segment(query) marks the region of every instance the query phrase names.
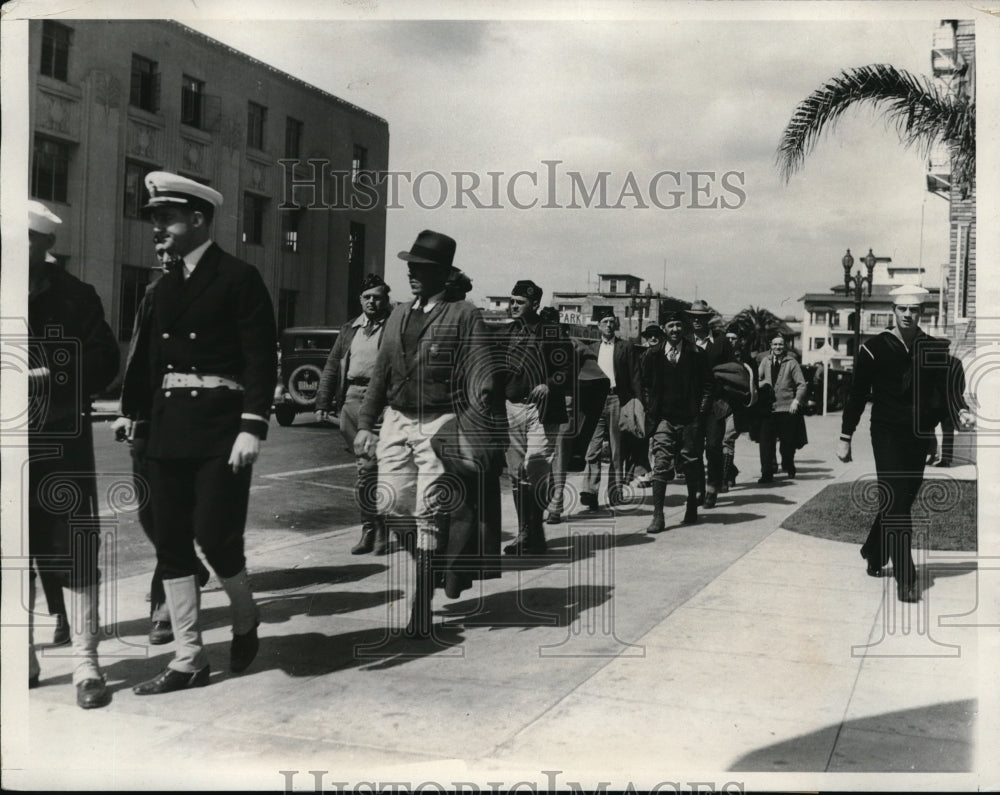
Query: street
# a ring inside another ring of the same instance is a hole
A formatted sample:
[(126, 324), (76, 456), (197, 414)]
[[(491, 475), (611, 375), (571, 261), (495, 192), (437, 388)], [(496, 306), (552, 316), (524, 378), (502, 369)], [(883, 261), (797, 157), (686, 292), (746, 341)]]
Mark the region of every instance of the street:
[[(250, 548), (258, 541), (275, 542), (284, 534), (312, 535), (352, 525), (359, 522), (353, 494), (355, 471), (354, 456), (347, 453), (338, 427), (314, 422), (312, 413), (298, 415), (293, 426), (281, 427), (273, 420), (254, 471), (247, 523), (247, 544)], [(109, 418), (94, 421), (95, 456), (98, 474), (98, 493), (103, 527), (115, 540), (113, 545), (105, 544), (107, 555), (113, 554), (105, 568), (113, 567), (116, 577), (121, 578), (153, 570), (155, 555), (139, 524), (135, 500), (127, 497), (122, 483), (131, 483), (130, 459), (126, 445), (114, 441)]]

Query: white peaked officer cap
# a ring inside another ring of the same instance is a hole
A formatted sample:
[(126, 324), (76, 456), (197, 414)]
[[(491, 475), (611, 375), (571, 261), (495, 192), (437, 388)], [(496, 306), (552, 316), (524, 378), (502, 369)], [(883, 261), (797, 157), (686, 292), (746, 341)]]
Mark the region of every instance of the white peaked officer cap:
[(223, 195), (216, 190), (193, 180), (170, 172), (155, 171), (147, 174), (144, 181), (151, 200), (142, 208), (147, 211), (161, 206), (179, 206), (196, 209), (200, 202), (217, 208), (223, 204)]
[(54, 214), (42, 203), (34, 200), (29, 200), (28, 205), (29, 230), (42, 234), (49, 235), (54, 235), (62, 222), (60, 218)]
[(890, 293), (894, 305), (902, 305), (907, 306), (923, 304), (930, 297), (930, 292), (925, 288), (915, 285), (905, 285), (893, 289)]

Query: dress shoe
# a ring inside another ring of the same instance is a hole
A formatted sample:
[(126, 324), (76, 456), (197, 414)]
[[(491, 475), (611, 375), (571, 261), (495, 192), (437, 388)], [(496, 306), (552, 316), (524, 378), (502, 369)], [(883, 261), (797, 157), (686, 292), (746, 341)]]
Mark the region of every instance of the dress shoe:
[(698, 501), (695, 499), (689, 498), (686, 504), (686, 508), (684, 516), (681, 523), (683, 525), (692, 525), (697, 523), (698, 519), (697, 509), (698, 507)]
[(519, 537), (513, 542), (504, 547), (504, 554), (516, 556), (525, 556), (544, 555), (547, 551), (547, 546), (543, 544), (529, 542), (526, 538)]
[(60, 613), (56, 615), (57, 623), (53, 634), (52, 645), (58, 647), (70, 644), (70, 633), (68, 620), (65, 614)]
[(40, 686), (40, 676), (41, 675), (37, 674), (29, 677), (28, 684), (28, 689), (34, 689)]
[(170, 621), (152, 621), (149, 633), (149, 643), (152, 645), (161, 645), (169, 643), (173, 641), (174, 637)]
[(103, 677), (99, 678), (90, 678), (83, 681), (76, 685), (77, 699), (78, 706), (84, 709), (100, 708), (110, 703), (111, 697), (110, 691), (107, 688)]
[(795, 465), (789, 465), (785, 470), (789, 479), (793, 479), (796, 478), (797, 472)]
[(240, 634), (234, 633), (230, 652), (230, 670), (234, 673), (239, 673), (247, 669), (256, 656), (259, 648), (259, 641), (256, 627), (246, 633)]
[(861, 556), (866, 560), (867, 564), (866, 572), (868, 576), (875, 577), (882, 577), (882, 569), (881, 565), (877, 564), (866, 556), (864, 550), (861, 550)]
[(710, 509), (716, 507), (717, 501), (717, 492), (706, 492), (704, 497), (703, 508)]
[(598, 499), (596, 494), (588, 492), (580, 492), (580, 503), (584, 506), (591, 510), (597, 510), (598, 506)]
[(211, 668), (207, 664), (198, 671), (191, 673), (177, 671), (168, 667), (154, 678), (133, 687), (133, 692), (138, 696), (168, 693), (208, 685)]
[(934, 467), (946, 468), (951, 466), (951, 461), (943, 459), (940, 459), (933, 464)]
[(383, 556), (389, 553), (389, 536), (387, 528), (383, 524), (376, 526), (374, 543), (372, 549), (372, 554), (376, 556)]
[(901, 583), (897, 583), (897, 594), (899, 601), (903, 602), (914, 603), (919, 602), (920, 597), (918, 589), (916, 585), (906, 585), (900, 582)]
[(758, 484), (764, 484), (773, 482), (774, 479), (772, 474), (764, 474), (757, 480)]
[(665, 520), (662, 512), (654, 513), (654, 514), (649, 525), (646, 529), (646, 533), (651, 534), (657, 534), (662, 532), (666, 529)]
[(548, 516), (545, 520), (546, 524), (552, 525), (556, 525), (562, 522), (561, 514), (558, 512), (549, 512)]

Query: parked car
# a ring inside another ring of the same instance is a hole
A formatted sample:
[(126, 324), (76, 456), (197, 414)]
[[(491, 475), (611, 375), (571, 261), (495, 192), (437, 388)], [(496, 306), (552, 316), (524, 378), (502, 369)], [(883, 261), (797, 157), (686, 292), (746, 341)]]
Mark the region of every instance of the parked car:
[(273, 412), (279, 424), (283, 426), (291, 426), (297, 414), (314, 411), (321, 374), (329, 354), (340, 332), (338, 328), (314, 327), (292, 327), (284, 330), (280, 336), (279, 365), (279, 384), (276, 390)]

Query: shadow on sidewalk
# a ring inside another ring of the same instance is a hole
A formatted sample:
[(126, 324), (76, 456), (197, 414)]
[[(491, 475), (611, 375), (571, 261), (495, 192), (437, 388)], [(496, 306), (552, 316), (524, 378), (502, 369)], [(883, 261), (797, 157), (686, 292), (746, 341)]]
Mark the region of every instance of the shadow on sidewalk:
[(612, 548), (621, 548), (655, 543), (654, 539), (643, 532), (630, 532), (618, 534), (609, 532), (608, 525), (618, 521), (609, 514), (604, 516), (589, 516), (588, 518), (602, 520), (602, 524), (593, 527), (588, 531), (587, 524), (575, 522), (572, 517), (563, 524), (568, 526), (562, 536), (551, 536), (551, 529), (547, 530), (547, 553), (540, 555), (502, 555), (502, 571), (520, 571), (554, 565), (563, 566), (591, 558)]
[(492, 629), (516, 628), (527, 629), (538, 627), (567, 627), (577, 621), (583, 612), (600, 606), (609, 601), (614, 587), (606, 585), (577, 585), (564, 588), (544, 587), (519, 589), (491, 594), (478, 599), (469, 599), (448, 604), (444, 608), (445, 622), (444, 627), (488, 627)]
[(921, 708), (891, 712), (834, 725), (756, 750), (739, 758), (728, 770), (736, 772), (904, 772), (908, 773), (945, 772), (972, 772), (977, 699), (941, 703)]

